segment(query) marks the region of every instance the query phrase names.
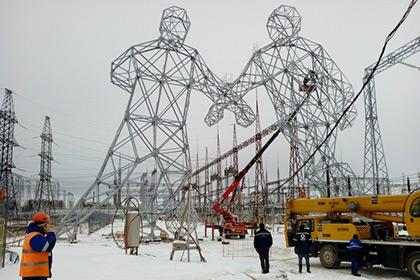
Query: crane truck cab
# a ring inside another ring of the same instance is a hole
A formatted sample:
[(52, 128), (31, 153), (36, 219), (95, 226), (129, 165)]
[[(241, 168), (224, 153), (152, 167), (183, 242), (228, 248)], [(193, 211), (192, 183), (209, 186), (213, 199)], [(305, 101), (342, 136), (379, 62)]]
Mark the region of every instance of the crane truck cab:
[[(319, 257), (322, 265), (327, 268), (337, 268), (342, 261), (350, 261), (350, 257), (346, 249), (347, 244), (354, 234), (358, 234), (363, 246), (361, 257), (362, 264), (369, 265), (379, 264), (388, 267), (399, 269), (407, 269), (411, 277), (416, 280), (420, 280), (420, 191), (409, 194), (354, 197), (314, 198), (304, 198), (292, 199), (288, 201), (284, 225), (286, 247), (294, 247), (292, 236), (298, 231), (300, 225), (304, 225), (306, 229), (310, 231), (313, 242), (310, 251), (311, 257)], [(399, 236), (396, 224), (403, 224), (407, 230), (407, 236)]]

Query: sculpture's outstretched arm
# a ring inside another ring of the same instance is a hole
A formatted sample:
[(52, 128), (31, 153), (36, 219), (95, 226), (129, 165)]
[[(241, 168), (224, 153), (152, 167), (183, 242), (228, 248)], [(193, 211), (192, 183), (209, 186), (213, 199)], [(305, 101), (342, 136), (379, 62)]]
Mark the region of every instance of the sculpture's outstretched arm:
[(196, 81), (196, 88), (204, 93), (214, 97), (207, 96), (213, 101), (213, 105), (210, 108), (205, 120), (208, 125), (212, 125), (220, 120), (223, 116), (223, 111), (226, 109), (234, 113), (237, 123), (245, 127), (253, 123), (255, 119), (255, 115), (251, 108), (246, 103), (243, 98), (249, 91), (261, 85), (267, 80), (262, 73), (259, 61), (260, 57), (257, 52), (247, 64), (241, 74), (233, 83), (225, 84), (210, 71), (201, 57), (197, 54), (196, 64), (198, 69), (199, 69)]
[(209, 111), (205, 118), (205, 122), (210, 126), (218, 122), (223, 116), (223, 110), (226, 109), (234, 113), (236, 121), (239, 125), (246, 127), (253, 123), (255, 119), (255, 115), (252, 109), (248, 106), (244, 100), (231, 89), (230, 85), (225, 83), (210, 70), (200, 55), (197, 52), (194, 61), (196, 66), (194, 79), (193, 88), (204, 93), (213, 103), (209, 110)]

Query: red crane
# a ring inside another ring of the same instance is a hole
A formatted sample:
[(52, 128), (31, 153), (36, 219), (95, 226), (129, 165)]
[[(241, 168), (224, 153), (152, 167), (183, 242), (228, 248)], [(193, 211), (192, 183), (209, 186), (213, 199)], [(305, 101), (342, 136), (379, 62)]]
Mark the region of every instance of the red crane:
[(220, 199), (215, 202), (212, 207), (215, 212), (223, 216), (224, 220), (221, 228), (228, 238), (236, 235), (240, 237), (240, 238), (244, 238), (247, 233), (247, 228), (245, 223), (238, 221), (236, 216), (232, 214), (229, 210), (230, 206), (234, 200), (235, 196), (232, 196), (227, 205), (226, 210), (222, 209), (221, 206), (237, 188), (242, 180), (251, 168), (280, 133), (281, 131), (279, 128), (270, 138), (264, 145), (261, 149), (251, 160), (238, 174), (235, 178), (234, 182), (227, 188), (220, 198)]

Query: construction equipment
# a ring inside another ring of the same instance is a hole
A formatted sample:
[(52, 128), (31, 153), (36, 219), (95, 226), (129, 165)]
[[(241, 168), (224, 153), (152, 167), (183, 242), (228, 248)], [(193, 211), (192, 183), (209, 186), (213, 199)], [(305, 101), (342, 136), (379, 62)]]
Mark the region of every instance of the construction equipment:
[[(224, 220), (223, 224), (219, 228), (227, 237), (231, 237), (236, 235), (240, 237), (240, 238), (244, 238), (247, 233), (247, 224), (243, 222), (238, 221), (236, 216), (229, 212), (229, 208), (234, 200), (234, 196), (233, 194), (227, 204), (227, 210), (223, 210), (221, 206), (237, 188), (242, 180), (251, 168), (275, 139), (280, 133), (282, 129), (278, 129), (269, 139), (258, 152), (254, 156), (248, 164), (235, 177), (234, 181), (225, 191), (220, 198), (220, 199), (215, 202), (212, 207), (215, 212), (220, 215), (223, 216)], [(293, 114), (294, 116), (297, 112), (297, 109)]]
[[(213, 206), (213, 210), (218, 214), (223, 216), (224, 220), (222, 225), (218, 227), (220, 232), (226, 236), (226, 238), (230, 238), (236, 236), (243, 239), (247, 233), (247, 226), (245, 223), (238, 221), (237, 217), (228, 210), (224, 210), (220, 208), (220, 204), (222, 204), (235, 189), (237, 187), (237, 183), (235, 186), (236, 179), (235, 181), (225, 192), (220, 200), (215, 202)], [(229, 199), (229, 207), (230, 205), (234, 199)]]
[[(380, 264), (386, 267), (401, 269), (407, 269), (413, 279), (420, 280), (420, 190), (409, 194), (395, 195), (384, 195), (356, 197), (316, 198), (312, 199), (306, 198), (292, 199), (288, 201), (285, 223), (285, 235), (287, 247), (295, 246), (292, 238), (302, 224), (309, 230), (314, 241), (311, 246), (310, 253), (312, 257), (319, 257), (322, 265), (327, 268), (337, 268), (342, 261), (350, 261), (350, 257), (346, 250), (347, 244), (354, 234), (358, 235), (363, 245), (361, 260), (364, 265)], [(400, 223), (407, 233), (404, 237), (397, 234), (397, 227)]]

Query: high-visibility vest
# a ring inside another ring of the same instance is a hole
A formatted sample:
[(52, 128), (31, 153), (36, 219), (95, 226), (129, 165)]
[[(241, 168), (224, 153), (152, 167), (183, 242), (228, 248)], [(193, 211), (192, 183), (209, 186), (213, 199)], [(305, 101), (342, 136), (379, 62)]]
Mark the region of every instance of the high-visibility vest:
[(38, 232), (33, 232), (26, 234), (25, 239), (23, 245), (20, 268), (20, 277), (50, 277), (49, 266), (49, 252), (40, 252), (33, 250), (30, 245), (30, 241), (34, 236), (39, 235), (45, 236)]

